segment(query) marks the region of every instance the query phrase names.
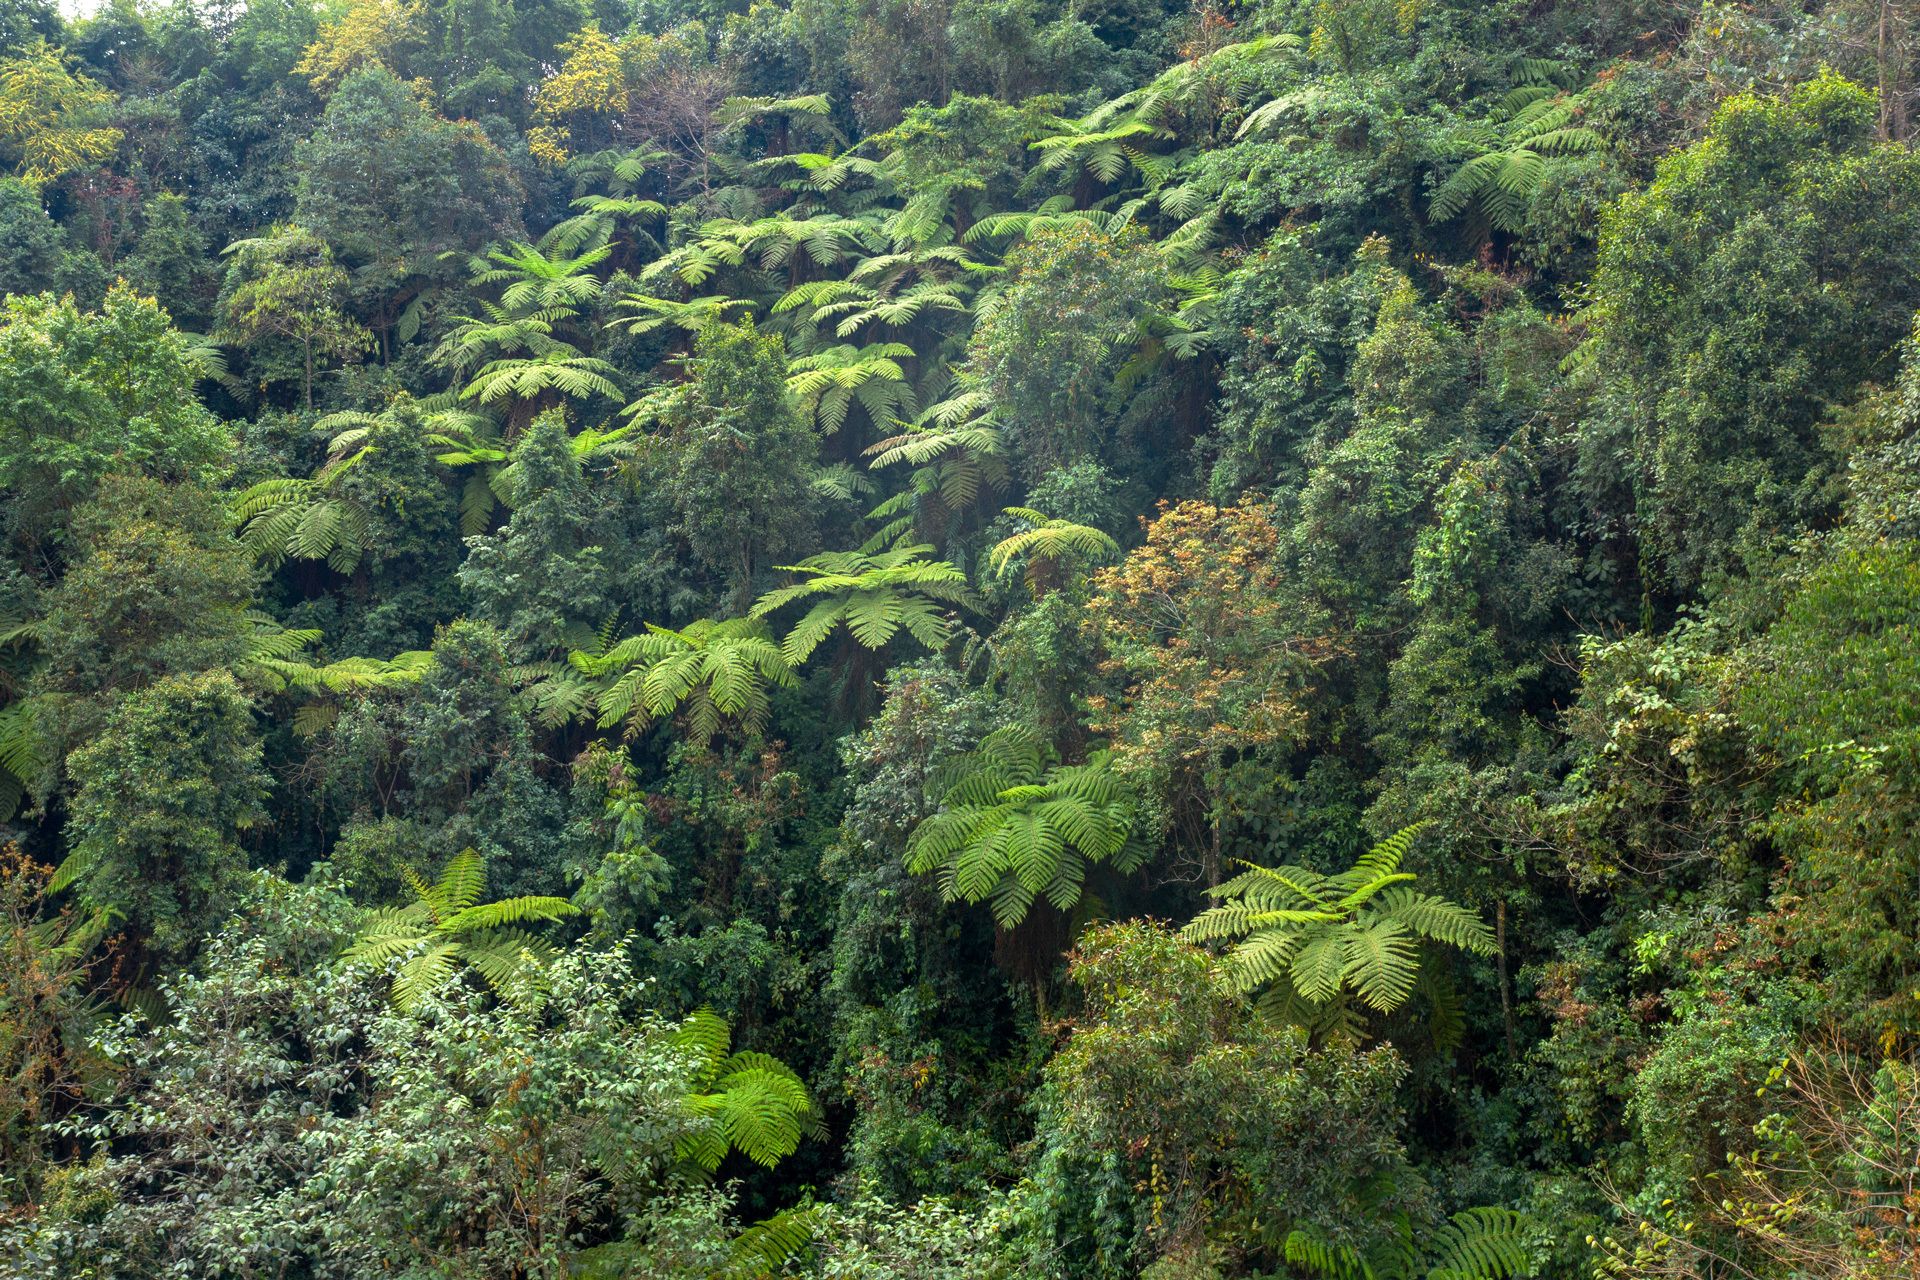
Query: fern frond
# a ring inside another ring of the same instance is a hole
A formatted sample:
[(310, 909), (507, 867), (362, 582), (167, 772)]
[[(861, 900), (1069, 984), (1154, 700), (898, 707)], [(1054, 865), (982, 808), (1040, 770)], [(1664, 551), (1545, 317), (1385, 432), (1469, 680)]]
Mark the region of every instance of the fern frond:
[(1332, 1008), (1342, 992), (1352, 992), (1367, 1008), (1388, 1013), (1406, 1002), (1421, 977), (1419, 940), (1424, 939), (1485, 955), (1492, 946), (1492, 936), (1474, 912), (1411, 888), (1413, 876), (1398, 869), (1421, 825), (1416, 823), (1378, 843), (1337, 876), (1323, 877), (1301, 867), (1250, 867), (1212, 891), (1223, 900), (1184, 927), (1183, 936), (1195, 942), (1233, 941), (1225, 972), (1236, 990), (1253, 991), (1277, 983), (1274, 997), (1306, 1022), (1316, 1007)]
[(1440, 898), (1398, 886), (1383, 893), (1375, 908), (1415, 934), (1479, 955), (1493, 955), (1498, 951), (1495, 936), (1477, 913)]
[(1531, 1275), (1536, 1268), (1533, 1255), (1533, 1240), (1539, 1233), (1539, 1227), (1530, 1217), (1508, 1209), (1482, 1206), (1457, 1213), (1435, 1233), (1428, 1251), (1435, 1261), (1427, 1273), (1427, 1280), (1503, 1280)]

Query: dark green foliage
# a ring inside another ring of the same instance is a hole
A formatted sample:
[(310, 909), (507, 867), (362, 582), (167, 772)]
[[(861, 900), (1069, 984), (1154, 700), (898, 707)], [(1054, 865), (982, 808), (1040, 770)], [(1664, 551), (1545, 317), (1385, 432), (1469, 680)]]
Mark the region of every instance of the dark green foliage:
[(1262, 488), (1280, 481), (1291, 484), (1309, 449), (1325, 437), (1343, 432), (1352, 410), (1347, 367), (1376, 306), (1378, 272), (1363, 260), (1353, 272), (1331, 277), (1297, 235), (1283, 235), (1267, 245), (1232, 277), (1221, 300), (1222, 318), (1233, 327), (1221, 353), (1225, 366), (1213, 433), (1203, 444), (1211, 463), (1210, 486), (1217, 499), (1228, 500), (1247, 487)]
[[(363, 969), (329, 963), (351, 912), (337, 894), (260, 878), (234, 922), (213, 940), (198, 971), (165, 986), (166, 1021), (147, 1027), (129, 1018), (102, 1038), (127, 1071), (108, 1132), (133, 1151), (74, 1168), (28, 1234), (9, 1237), (8, 1263), (188, 1276), (243, 1276), (267, 1260), (338, 1279), (384, 1270), (570, 1275), (577, 1230), (608, 1213), (627, 1221), (672, 1214), (691, 1192), (673, 1173), (691, 1153), (736, 1145), (754, 1156), (791, 1151), (811, 1102), (788, 1070), (763, 1056), (727, 1052), (725, 1027), (710, 1015), (673, 1022), (634, 1005), (632, 973), (616, 955), (581, 953), (554, 964), (536, 1001), (492, 1011), (456, 990), (430, 1002), (419, 1020), (389, 1012)], [(448, 1110), (443, 1103), (455, 1093), (477, 1104)], [(222, 1090), (194, 1086), (210, 1078), (229, 1082)]]
[(988, 913), (968, 909), (956, 921), (932, 878), (907, 874), (902, 856), (914, 826), (935, 810), (929, 775), (949, 764), (993, 726), (994, 701), (937, 664), (896, 667), (881, 712), (846, 748), (847, 769), (857, 781), (836, 844), (821, 864), (837, 904), (829, 995), (834, 1012), (838, 1059), (854, 1090), (847, 1156), (852, 1174), (875, 1192), (906, 1201), (925, 1193), (969, 1194), (979, 1179), (1004, 1166), (1003, 1138), (1011, 1118), (1003, 1105), (983, 1105), (1017, 1064), (1006, 1063), (1014, 1004), (1006, 983), (990, 968), (994, 934)]
[(296, 148), (296, 219), (332, 246), (351, 271), (353, 297), (385, 346), (412, 335), (393, 332), (424, 283), (455, 274), (441, 256), (519, 234), (520, 183), (496, 145), (477, 124), (447, 122), (428, 111), (410, 89), (385, 68), (374, 63), (348, 75), (331, 96), (314, 132)]
[(436, 801), (450, 808), (481, 786), (493, 765), (509, 755), (511, 745), (527, 731), (509, 684), (508, 658), (499, 632), (481, 624), (463, 621), (449, 626), (435, 640), (432, 663), (415, 689), (410, 691), (403, 709), (403, 750), (416, 801)]
[(593, 501), (579, 461), (571, 449), (559, 413), (542, 416), (513, 451), (513, 514), (499, 534), (475, 537), (457, 575), (478, 619), (497, 628), (516, 661), (551, 660), (571, 649), (587, 646), (612, 612), (609, 577), (602, 547), (589, 541), (596, 535)]
[(0, 1004), (8, 1032), (0, 1044), (0, 1163), (8, 1172), (0, 1186), (9, 1207), (29, 1203), (44, 1190), (42, 1175), (55, 1167), (59, 1149), (47, 1127), (70, 1101), (101, 1080), (108, 1066), (86, 1041), (101, 1011), (86, 960), (109, 926), (105, 919), (84, 919), (69, 911), (43, 916), (52, 869), (31, 860), (14, 845), (0, 851)]
[(239, 836), (265, 816), (262, 804), (268, 785), (249, 704), (228, 673), (170, 676), (120, 699), (94, 740), (74, 752), (66, 764), (74, 786), (71, 804), (71, 851), (59, 867), (52, 888), (72, 887), (85, 910), (103, 912), (124, 926), (157, 963), (175, 962), (193, 951), (206, 924), (221, 919), (245, 877), (246, 859)]
[(7, 491), (5, 510), (10, 535), (34, 554), (45, 544), (58, 543), (74, 508), (91, 496), (103, 476), (116, 471), (170, 480), (215, 478), (226, 463), (232, 433), (199, 403), (192, 390), (199, 375), (184, 341), (158, 306), (125, 289), (114, 289), (97, 313), (47, 295), (13, 298), (0, 313), (0, 489)]
[(1818, 967), (1843, 1001), (1844, 1017), (1866, 1026), (1911, 1027), (1915, 1012), (1892, 994), (1920, 959), (1913, 941), (1920, 933), (1912, 897), (1902, 886), (1915, 853), (1913, 820), (1920, 797), (1913, 785), (1920, 731), (1912, 695), (1920, 621), (1920, 557), (1911, 541), (1841, 550), (1809, 571), (1743, 669), (1734, 675), (1733, 707), (1769, 760), (1780, 768), (1780, 798), (1767, 832), (1792, 859), (1791, 895), (1777, 907), (1793, 951)]
[(358, 358), (372, 342), (369, 333), (346, 309), (348, 277), (329, 245), (307, 228), (291, 224), (273, 227), (269, 234), (234, 243), (219, 300), (219, 338), (265, 358), (250, 361), (250, 372), (262, 391), (280, 380), (297, 384), (304, 409), (313, 410), (316, 377), (331, 363)]
[(215, 670), (241, 671), (253, 653), (262, 625), (247, 610), (258, 578), (243, 549), (231, 541), (216, 496), (192, 484), (169, 485), (143, 477), (105, 478), (93, 500), (73, 514), (68, 572), (38, 598), (44, 612), (23, 630), (36, 657), (23, 684), (27, 698), (12, 709), (33, 726), (31, 749), (20, 760), (4, 760), (6, 767), (42, 801), (65, 788), (60, 766), (65, 753), (100, 736), (125, 695), (163, 679)]
[(1633, 528), (1666, 578), (1682, 589), (1730, 565), (1740, 553), (1770, 548), (1834, 504), (1827, 482), (1837, 462), (1819, 431), (1830, 405), (1847, 401), (1865, 381), (1892, 381), (1897, 350), (1920, 298), (1920, 283), (1904, 250), (1920, 169), (1907, 149), (1876, 143), (1872, 94), (1829, 74), (1798, 87), (1784, 100), (1748, 94), (1722, 105), (1705, 140), (1664, 160), (1654, 183), (1609, 211), (1595, 275), (1595, 368), (1608, 392), (1606, 407), (1582, 448), (1595, 504), (1631, 501)]
[(1040, 1230), (1064, 1252), (1067, 1275), (1130, 1275), (1155, 1258), (1195, 1265), (1224, 1245), (1277, 1261), (1289, 1232), (1305, 1229), (1364, 1251), (1388, 1232), (1387, 1215), (1417, 1206), (1417, 1197), (1397, 1193), (1359, 1213), (1368, 1186), (1412, 1181), (1396, 1137), (1393, 1092), (1403, 1068), (1391, 1050), (1311, 1052), (1298, 1032), (1263, 1017), (1230, 994), (1210, 957), (1148, 922), (1089, 931), (1074, 958), (1073, 977), (1087, 1004), (1049, 1068), (1043, 1100), (1046, 1147), (1036, 1170)]
[(218, 276), (209, 260), (204, 239), (192, 223), (186, 198), (169, 193), (155, 195), (142, 210), (142, 225), (132, 251), (124, 262), (124, 275), (141, 292), (153, 295), (180, 328), (203, 333), (211, 321)]
[(246, 655), (254, 623), (245, 615), (258, 577), (244, 553), (232, 540), (215, 495), (194, 485), (170, 486), (146, 479), (111, 477), (103, 483), (95, 499), (73, 516), (70, 568), (45, 598), (46, 616), (39, 629), (44, 660), (36, 685), (43, 693), (69, 696), (98, 696), (141, 686), (163, 676), (237, 665)]
[[(352, 1101), (363, 1036), (380, 1008), (380, 992), (368, 983), (337, 977), (329, 962), (350, 920), (350, 906), (334, 892), (288, 885), (257, 874), (231, 927), (215, 931), (195, 970), (170, 978), (159, 989), (166, 1017), (153, 1024), (132, 1017), (109, 1024), (99, 1042), (122, 1066), (105, 1135), (129, 1142), (134, 1154), (73, 1165), (51, 1193), (33, 1230), (9, 1240), (8, 1264), (58, 1272), (87, 1267), (162, 1275), (238, 1275), (266, 1260), (309, 1256), (313, 1230), (288, 1210), (294, 1189), (314, 1172), (324, 1152), (301, 1145), (316, 1116)], [(210, 1090), (203, 1082), (218, 1077), (230, 1087)]]
[(1008, 258), (1013, 283), (976, 331), (973, 362), (979, 380), (995, 401), (1018, 466), (1032, 479), (1060, 465), (1106, 456), (1102, 428), (1107, 389), (1132, 340), (1165, 290), (1163, 269), (1152, 246), (1135, 227), (1109, 232), (1090, 220), (1074, 220), (1056, 228), (1041, 227)]
[(743, 614), (771, 567), (809, 548), (819, 498), (810, 482), (818, 441), (816, 434), (797, 411), (785, 384), (785, 352), (779, 337), (758, 333), (751, 324), (731, 325), (714, 323), (697, 333), (686, 380), (670, 392), (658, 408), (658, 427), (641, 447), (635, 470), (664, 511), (664, 528), (701, 570), (702, 594), (733, 615)]
[(270, 567), (287, 559), (321, 561), (346, 578), (333, 597), (308, 602), (293, 615), (302, 625), (321, 625), (343, 653), (386, 655), (429, 645), (435, 626), (449, 620), (458, 609), (460, 540), (465, 494), (451, 488), (434, 439), (441, 414), (404, 398), (378, 414), (332, 415), (315, 426), (334, 438), (327, 457), (310, 478), (277, 476), (259, 481), (237, 496), (232, 511), (243, 542)]
[(1458, 0), (392, 0), (108, 5), (70, 20), (34, 0), (1, 15), (0, 252), (0, 1199), (0, 1273), (38, 1276), (749, 1280), (1576, 1280), (1863, 1280), (1914, 1272), (1920, 982), (1920, 416), (1916, 20), (1910, 5)]
[(0, 294), (33, 294), (50, 289), (57, 281), (62, 255), (68, 252), (68, 239), (60, 227), (49, 218), (36, 193), (24, 183), (11, 177), (0, 180), (0, 247)]

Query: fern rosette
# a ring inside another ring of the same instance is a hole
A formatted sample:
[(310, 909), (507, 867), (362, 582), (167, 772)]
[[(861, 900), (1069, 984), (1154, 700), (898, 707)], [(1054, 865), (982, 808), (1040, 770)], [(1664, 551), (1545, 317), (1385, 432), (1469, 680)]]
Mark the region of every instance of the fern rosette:
[(1070, 910), (1080, 901), (1089, 864), (1107, 864), (1124, 873), (1142, 862), (1146, 849), (1136, 838), (1133, 802), (1100, 754), (1083, 765), (1049, 767), (1046, 747), (1033, 733), (1018, 727), (998, 731), (945, 775), (953, 779), (940, 796), (940, 810), (917, 826), (908, 842), (907, 867), (916, 874), (936, 873), (943, 896), (950, 901), (987, 902), (1002, 928), (1018, 926), (1036, 900), (1042, 897), (1062, 911)]

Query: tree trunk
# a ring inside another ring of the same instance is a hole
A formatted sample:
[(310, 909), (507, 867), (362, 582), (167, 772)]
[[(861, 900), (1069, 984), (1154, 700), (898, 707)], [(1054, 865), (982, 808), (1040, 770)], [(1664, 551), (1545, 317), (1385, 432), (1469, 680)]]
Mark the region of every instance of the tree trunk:
[(1514, 1024), (1506, 953), (1507, 917), (1507, 904), (1504, 899), (1496, 903), (1496, 963), (1507, 1053), (1510, 1063), (1516, 1058)]
[(1893, 109), (1890, 90), (1887, 47), (1890, 21), (1891, 0), (1881, 0), (1878, 17), (1876, 47), (1877, 82), (1880, 112), (1879, 127), (1879, 136), (1882, 141), (1890, 140), (1893, 136), (1891, 125)]
[(1209, 890), (1217, 889), (1222, 879), (1222, 803), (1215, 797), (1212, 807), (1210, 842), (1203, 857), (1205, 878)]

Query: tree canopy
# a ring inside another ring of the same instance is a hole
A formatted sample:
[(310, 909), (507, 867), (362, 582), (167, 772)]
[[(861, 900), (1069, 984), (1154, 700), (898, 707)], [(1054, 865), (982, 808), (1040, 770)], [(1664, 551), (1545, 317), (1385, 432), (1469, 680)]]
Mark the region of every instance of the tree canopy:
[(0, 1276), (285, 1280), (1880, 1280), (1920, 1271), (1920, 265), (1920, 9), (1899, 0), (109, 0), (0, 3)]

